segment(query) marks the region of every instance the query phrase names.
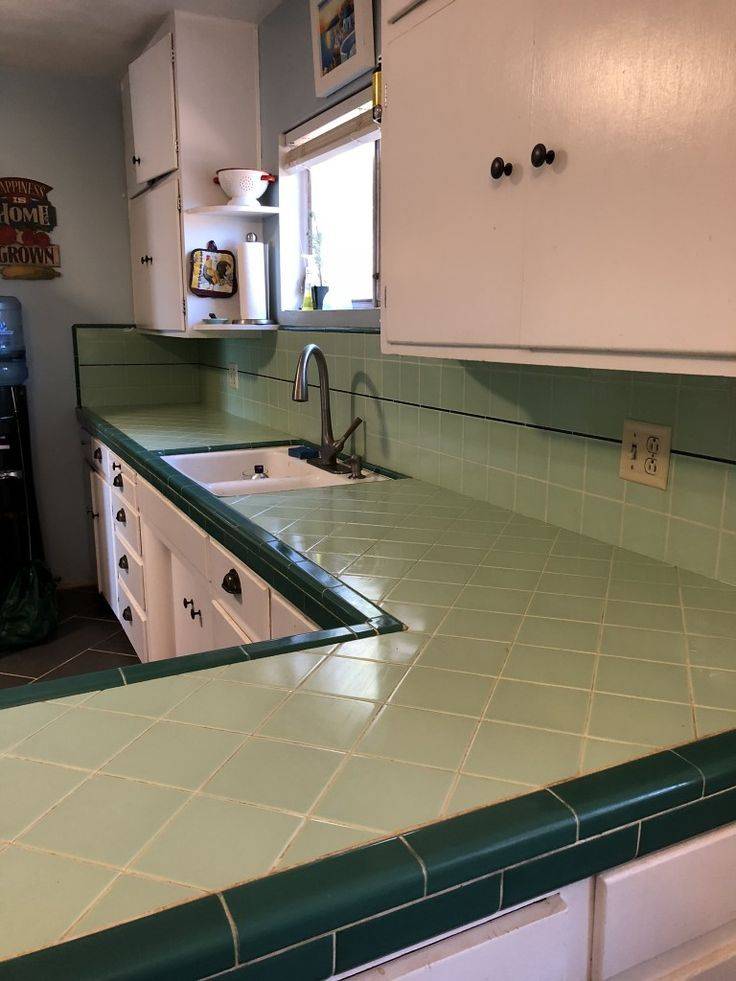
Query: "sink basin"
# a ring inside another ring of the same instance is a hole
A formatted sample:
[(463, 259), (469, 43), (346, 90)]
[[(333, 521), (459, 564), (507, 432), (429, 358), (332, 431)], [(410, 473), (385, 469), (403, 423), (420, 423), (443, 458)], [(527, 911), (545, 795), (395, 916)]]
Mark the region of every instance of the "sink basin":
[[(329, 473), (301, 460), (288, 456), (288, 446), (257, 449), (206, 452), (164, 456), (164, 461), (215, 495), (220, 497), (279, 492), (328, 486), (352, 485), (356, 483), (344, 475)], [(384, 480), (388, 478), (370, 471), (366, 471), (366, 481)], [(266, 477), (262, 479), (252, 479), (257, 467), (262, 467)]]

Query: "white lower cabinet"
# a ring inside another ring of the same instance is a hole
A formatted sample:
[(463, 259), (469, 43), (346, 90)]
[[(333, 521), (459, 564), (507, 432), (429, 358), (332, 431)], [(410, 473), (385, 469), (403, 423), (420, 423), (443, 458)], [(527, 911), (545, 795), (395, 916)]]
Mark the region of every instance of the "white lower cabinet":
[(118, 577), (117, 586), (117, 601), (115, 607), (118, 617), (138, 657), (144, 662), (148, 660), (148, 653), (146, 623), (146, 616), (133, 597), (122, 580)]
[(207, 562), (209, 580), (213, 597), (224, 611), (239, 625), (239, 629), (253, 641), (267, 640), (271, 637), (270, 610), (270, 590), (263, 581), (214, 541), (210, 540), (208, 546)]
[(177, 656), (211, 650), (215, 647), (212, 628), (212, 612), (209, 593), (209, 585), (206, 578), (172, 553), (171, 558), (171, 573), (175, 652)]
[(116, 575), (115, 570), (110, 488), (100, 473), (95, 470), (90, 473), (91, 514), (93, 525), (98, 589), (112, 608), (116, 610)]
[(143, 563), (141, 559), (116, 530), (114, 537), (114, 560), (118, 580), (125, 583), (126, 587), (141, 608), (145, 610), (146, 605), (145, 598)]
[(215, 648), (220, 649), (252, 643), (252, 639), (244, 631), (227, 613), (217, 600), (211, 600), (211, 609), (212, 633)]
[(271, 625), (272, 637), (278, 638), (302, 633), (306, 633), (320, 629), (317, 625), (277, 593), (271, 593)]

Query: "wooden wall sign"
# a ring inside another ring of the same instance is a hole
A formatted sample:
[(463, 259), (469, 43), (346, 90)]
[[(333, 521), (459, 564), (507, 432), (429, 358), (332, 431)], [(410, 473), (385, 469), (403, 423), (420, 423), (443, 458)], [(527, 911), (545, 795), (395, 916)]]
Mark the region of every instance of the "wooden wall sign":
[(35, 180), (26, 178), (0, 177), (0, 275), (6, 280), (48, 280), (59, 276), (60, 248), (51, 242), (50, 234), (57, 224), (56, 210), (47, 198), (52, 187)]

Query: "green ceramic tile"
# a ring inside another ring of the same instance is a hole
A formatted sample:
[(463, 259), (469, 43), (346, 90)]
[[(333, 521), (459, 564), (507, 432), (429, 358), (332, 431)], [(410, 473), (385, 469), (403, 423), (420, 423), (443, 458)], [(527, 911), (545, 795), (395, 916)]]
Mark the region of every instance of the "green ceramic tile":
[(417, 560), (423, 557), (429, 548), (426, 544), (400, 541), (378, 541), (369, 548), (366, 553), (366, 557), (373, 556), (378, 556), (388, 558), (408, 560)]
[(502, 550), (494, 547), (489, 551), (484, 560), (482, 565), (496, 568), (534, 572), (541, 572), (548, 560), (546, 554), (540, 554), (515, 551), (506, 549)]
[(261, 739), (251, 739), (210, 779), (203, 789), (203, 793), (305, 813), (307, 812), (344, 758), (341, 753)]
[(565, 596), (537, 592), (529, 605), (528, 613), (535, 616), (593, 622), (600, 622), (603, 610), (603, 600), (594, 598), (574, 596)]
[(378, 601), (387, 596), (398, 583), (399, 579), (365, 576), (354, 576), (343, 573), (340, 577), (342, 582), (354, 589), (362, 595), (374, 601)]
[(678, 578), (677, 569), (672, 566), (656, 563), (648, 562), (644, 556), (628, 553), (630, 558), (614, 561), (611, 571), (612, 582), (639, 582), (669, 584), (677, 584)]
[(449, 815), (471, 810), (490, 804), (515, 797), (526, 792), (528, 788), (523, 785), (506, 781), (467, 775), (460, 775), (446, 810)]
[(633, 661), (627, 658), (607, 657), (600, 657), (595, 684), (598, 691), (678, 702), (689, 702), (689, 684), (687, 671), (684, 666), (666, 664), (650, 661)]
[(165, 721), (161, 720), (105, 765), (104, 772), (194, 790), (218, 767), (226, 760), (242, 741), (241, 734)]
[(378, 577), (388, 577), (397, 578), (407, 574), (416, 564), (413, 559), (399, 559), (376, 556), (366, 556), (357, 559), (346, 568), (351, 575), (366, 575)]
[(563, 649), (587, 651), (594, 651), (597, 647), (599, 626), (595, 623), (581, 622), (575, 621), (527, 616), (524, 619), (516, 639), (520, 643), (536, 646), (554, 647)]
[(606, 594), (607, 579), (545, 572), (541, 576), (537, 587), (539, 592), (559, 594), (566, 596), (578, 596), (604, 598)]
[(535, 587), (539, 579), (539, 573), (535, 571), (510, 569), (501, 567), (481, 566), (474, 573), (469, 582), (469, 586), (494, 587), (502, 587), (507, 589), (524, 590), (529, 590)]
[[(498, 870), (574, 842), (576, 838), (575, 820), (570, 810), (550, 793), (543, 791), (523, 795), (496, 805), (433, 824), (408, 834), (407, 841), (422, 860), (427, 872), (428, 892), (435, 892)], [(511, 827), (515, 833), (508, 834)]]
[(600, 837), (591, 841), (574, 845), (542, 858), (527, 862), (504, 873), (503, 905), (506, 909), (567, 885), (629, 861), (636, 856), (638, 828), (630, 827)]
[(201, 677), (201, 671), (183, 675), (166, 677), (106, 690), (93, 695), (86, 703), (87, 707), (116, 711), (154, 717), (160, 716), (182, 699), (205, 683), (206, 679)]
[[(26, 951), (54, 943), (93, 899), (114, 877), (115, 871), (49, 854), (11, 847), (0, 853), (0, 876), (3, 913), (3, 929), (0, 933), (0, 959), (14, 957)], [(50, 977), (54, 975), (39, 973), (39, 977)]]
[(620, 446), (588, 439), (585, 475), (585, 489), (587, 493), (620, 500), (623, 496), (625, 484), (618, 479)]
[(694, 736), (691, 709), (686, 705), (597, 693), (593, 697), (589, 731), (591, 736), (622, 741), (630, 741), (657, 746), (673, 745), (689, 740)]
[(271, 717), (262, 730), (262, 735), (333, 749), (350, 749), (377, 709), (373, 703), (354, 699), (338, 698), (310, 693), (296, 693)]
[(736, 612), (705, 611), (686, 608), (685, 613), (686, 630), (690, 633), (731, 638), (736, 639)]
[(340, 646), (336, 652), (341, 655), (400, 664), (408, 664), (412, 662), (428, 640), (428, 636), (416, 633), (400, 632), (377, 637), (371, 637), (349, 642)]
[(449, 608), (461, 593), (462, 586), (450, 583), (431, 582), (404, 580), (395, 587), (389, 595), (389, 599), (401, 602), (416, 603), (421, 603), (434, 606)]
[(665, 558), (676, 565), (682, 565), (707, 576), (715, 576), (719, 535), (717, 529), (708, 527), (671, 517), (669, 524), (669, 535)]
[(679, 606), (680, 600), (678, 586), (671, 584), (665, 584), (638, 582), (615, 581), (611, 583), (608, 595), (610, 601), (623, 601), (627, 603), (648, 604), (664, 604), (674, 606)]
[(13, 788), (14, 792), (4, 794), (3, 805), (0, 811), (0, 839), (12, 839), (30, 823), (40, 816), (84, 779), (85, 773), (52, 765), (7, 757), (1, 757), (0, 762), (0, 787)]
[(595, 664), (595, 656), (589, 653), (568, 651), (537, 647), (532, 647), (516, 644), (512, 649), (511, 653), (503, 669), (503, 676), (522, 681), (533, 681), (549, 685), (561, 685), (569, 687), (589, 689), (592, 682)]
[(439, 561), (429, 561), (421, 560), (414, 564), (410, 571), (406, 573), (407, 580), (417, 580), (442, 583), (451, 583), (462, 585), (468, 581), (474, 569), (473, 565), (459, 564), (451, 564)]
[(475, 720), (398, 706), (385, 706), (358, 745), (357, 750), (360, 754), (373, 755), (408, 762), (454, 769), (460, 764), (475, 728)]
[(0, 751), (4, 751), (23, 740), (33, 733), (39, 730), (63, 714), (65, 710), (64, 706), (45, 702), (39, 702), (12, 708), (3, 708), (0, 712)]
[(73, 938), (128, 921), (189, 900), (201, 895), (198, 891), (174, 883), (146, 878), (130, 874), (124, 874), (115, 880), (111, 887), (75, 925), (68, 935)]
[(609, 624), (679, 632), (683, 631), (683, 624), (682, 613), (679, 606), (663, 606), (641, 603), (617, 601), (609, 599), (606, 607), (605, 622)]
[(602, 653), (630, 658), (683, 663), (686, 658), (685, 640), (682, 634), (615, 626), (604, 626), (600, 649)]
[(434, 769), (401, 762), (362, 757), (352, 757), (314, 810), (315, 816), (387, 831), (403, 828), (426, 822), (436, 817), (452, 782), (452, 773), (446, 770)]
[(168, 717), (177, 721), (241, 732), (250, 732), (257, 728), (285, 697), (284, 691), (241, 684), (224, 680), (216, 680), (191, 695), (168, 713)]
[(596, 773), (590, 773), (554, 787), (555, 793), (573, 809), (578, 818), (581, 838), (596, 835), (647, 816), (695, 799), (702, 794), (702, 780), (696, 768), (671, 752), (663, 752)]
[(736, 671), (722, 671), (711, 668), (699, 667), (693, 667), (691, 671), (692, 677), (694, 701), (699, 705), (730, 710), (736, 710)]
[(736, 606), (736, 597), (732, 588), (704, 588), (689, 586), (682, 586), (683, 606), (692, 608), (725, 612), (732, 612)]
[(330, 657), (312, 674), (302, 686), (303, 691), (308, 690), (324, 694), (339, 695), (381, 701), (386, 701), (405, 675), (403, 667), (397, 665), (346, 657)]
[(575, 689), (516, 681), (501, 680), (495, 689), (485, 714), (487, 719), (581, 734), (585, 728), (589, 698), (588, 692)]
[(439, 635), (464, 637), (505, 642), (512, 641), (516, 636), (521, 620), (521, 616), (494, 612), (452, 609), (442, 623), (438, 631)]
[[(205, 889), (220, 889), (268, 871), (299, 825), (299, 819), (290, 815), (245, 804), (200, 797), (192, 799), (133, 863), (133, 869)], [(201, 847), (206, 840), (207, 848)]]
[(677, 749), (677, 754), (698, 768), (704, 778), (706, 795), (715, 793), (736, 785), (736, 734), (731, 730)]
[(429, 641), (420, 656), (417, 663), (422, 666), (469, 672), (474, 674), (496, 676), (501, 670), (508, 655), (509, 645), (498, 642), (449, 637), (435, 637)]
[(736, 713), (725, 710), (696, 707), (695, 712), (697, 736), (702, 737), (732, 729), (736, 729)]
[(731, 790), (721, 794), (707, 798), (650, 819), (642, 823), (639, 851), (639, 855), (645, 855), (736, 820), (736, 790)]
[(15, 754), (42, 760), (86, 768), (95, 768), (130, 742), (152, 723), (149, 719), (89, 710), (80, 707), (67, 713), (36, 734), (30, 737), (15, 747)]
[(463, 925), (490, 916), (498, 909), (500, 902), (500, 876), (494, 876), (442, 895), (427, 899), (338, 932), (336, 939), (336, 971), (341, 972), (447, 932), (453, 931)]
[(700, 459), (678, 456), (674, 457), (674, 472), (672, 476), (671, 513), (676, 516), (710, 525), (717, 526), (720, 522), (725, 482), (725, 469), (723, 465)]
[(615, 742), (616, 741), (586, 738), (583, 755), (582, 772), (587, 773), (597, 771), (647, 755), (651, 752), (651, 747), (642, 744)]
[(405, 623), (410, 630), (425, 633), (431, 633), (435, 631), (446, 615), (446, 608), (417, 604), (408, 604), (389, 601), (382, 604), (383, 609)]
[(226, 667), (220, 678), (225, 681), (238, 681), (253, 684), (293, 689), (320, 663), (324, 656), (324, 652), (306, 651), (297, 651), (257, 660), (237, 663)]
[(361, 920), (420, 897), (423, 893), (424, 881), (419, 863), (402, 842), (394, 838), (329, 858), (323, 861), (269, 876), (226, 892), (225, 899), (236, 926), (241, 960), (251, 959)]
[(295, 978), (305, 981), (320, 981), (331, 974), (334, 954), (332, 937), (328, 936), (306, 943), (242, 966), (232, 973), (232, 977), (242, 981), (291, 981)]
[(573, 556), (550, 556), (545, 568), (545, 573), (556, 573), (573, 576), (589, 576), (595, 578), (605, 578), (609, 576), (610, 566), (609, 560), (595, 559)]
[(494, 678), (419, 666), (410, 669), (404, 680), (394, 693), (391, 699), (393, 704), (416, 707), (477, 717), (481, 714), (494, 685)]
[(581, 740), (578, 736), (497, 722), (484, 722), (480, 728), (464, 767), (465, 772), (502, 779), (517, 780), (533, 785), (541, 785), (569, 776), (577, 771)]
[(102, 775), (92, 778), (77, 789), (22, 836), (22, 841), (40, 848), (116, 865), (124, 865), (186, 800), (188, 795), (175, 790)]
[(531, 597), (531, 592), (524, 590), (474, 585), (467, 585), (455, 602), (455, 606), (460, 609), (519, 614), (524, 612)]
[(309, 819), (295, 837), (280, 860), (278, 868), (286, 868), (313, 861), (367, 842), (376, 836), (375, 832), (352, 828), (317, 820)]

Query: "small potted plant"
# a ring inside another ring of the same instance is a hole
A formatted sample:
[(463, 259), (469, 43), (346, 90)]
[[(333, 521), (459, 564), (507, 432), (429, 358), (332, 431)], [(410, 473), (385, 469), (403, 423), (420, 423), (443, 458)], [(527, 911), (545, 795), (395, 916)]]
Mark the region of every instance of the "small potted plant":
[(310, 254), (313, 260), (313, 267), (316, 273), (317, 282), (311, 285), (313, 309), (319, 310), (323, 309), (324, 299), (330, 287), (323, 284), (322, 265), (322, 235), (318, 227), (316, 215), (310, 211), (309, 218), (309, 233), (308, 237)]

